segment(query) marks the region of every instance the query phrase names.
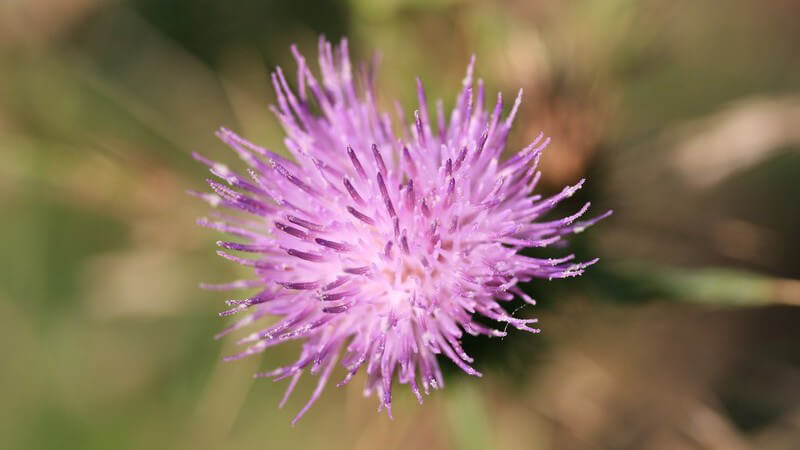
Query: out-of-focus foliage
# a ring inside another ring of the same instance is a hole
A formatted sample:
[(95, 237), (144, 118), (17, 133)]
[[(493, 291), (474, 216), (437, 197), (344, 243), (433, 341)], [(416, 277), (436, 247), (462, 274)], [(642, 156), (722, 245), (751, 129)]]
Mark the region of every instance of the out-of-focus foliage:
[[(0, 3), (0, 328), (0, 448), (151, 449), (375, 448), (512, 449), (792, 449), (800, 447), (800, 310), (800, 236), (800, 156), (800, 5), (792, 0), (711, 2), (647, 0), (528, 1), (418, 0), (284, 1), (6, 0)], [(542, 336), (513, 333), (503, 340), (465, 340), (485, 375), (480, 381), (449, 371), (445, 390), (434, 393), (421, 408), (406, 391), (397, 396), (394, 422), (374, 412), (375, 404), (362, 398), (357, 380), (341, 390), (331, 387), (295, 430), (287, 425), (313, 386), (303, 383), (284, 410), (275, 409), (284, 385), (250, 379), (251, 372), (286, 361), (295, 349), (274, 348), (263, 357), (222, 365), (220, 357), (233, 351), (230, 343), (210, 339), (225, 322), (215, 316), (225, 298), (197, 289), (198, 280), (217, 282), (235, 279), (238, 269), (213, 257), (214, 234), (193, 225), (206, 208), (182, 193), (203, 186), (204, 170), (188, 157), (192, 149), (229, 162), (235, 157), (212, 137), (217, 125), (230, 126), (253, 140), (279, 150), (283, 139), (266, 106), (273, 101), (267, 74), (277, 64), (293, 69), (287, 45), (295, 41), (310, 57), (319, 33), (349, 36), (357, 57), (363, 61), (380, 51), (382, 102), (389, 108), (394, 97), (411, 106), (416, 74), (425, 80), (429, 95), (453, 98), (471, 52), (478, 55), (477, 74), (509, 98), (521, 86), (526, 94), (511, 148), (519, 148), (542, 129), (554, 139), (542, 162), (546, 191), (588, 176), (583, 198), (617, 213), (575, 241), (573, 250), (584, 257), (599, 253), (603, 260), (576, 283), (540, 281), (524, 287), (541, 305), (517, 310), (516, 314), (541, 316)]]

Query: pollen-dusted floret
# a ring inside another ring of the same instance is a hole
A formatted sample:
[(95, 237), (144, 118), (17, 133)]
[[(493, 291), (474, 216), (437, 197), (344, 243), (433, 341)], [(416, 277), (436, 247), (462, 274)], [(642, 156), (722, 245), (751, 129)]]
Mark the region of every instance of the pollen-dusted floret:
[(563, 220), (536, 221), (583, 185), (583, 180), (546, 199), (532, 193), (540, 175), (537, 169), (538, 157), (549, 142), (541, 133), (534, 142), (504, 161), (500, 157), (521, 99), (521, 90), (508, 116), (501, 118), (502, 98), (499, 94), (492, 109), (485, 109), (483, 81), (473, 89), (473, 57), (453, 109), (447, 118), (439, 101), (432, 121), (421, 81), (417, 80), (419, 105), (410, 124), (401, 116), (398, 125), (377, 108), (372, 66), (362, 70), (363, 92), (356, 91), (346, 40), (337, 47), (320, 38), (319, 55), (320, 79), (313, 75), (301, 53), (291, 48), (298, 65), (297, 88), (293, 91), (280, 68), (271, 75), (278, 103), (272, 109), (286, 132), (285, 145), (291, 160), (250, 142), (223, 128), (216, 134), (250, 166), (246, 174), (235, 173), (226, 166), (194, 155), (212, 171), (211, 193), (192, 193), (213, 205), (245, 213), (232, 216), (217, 214), (198, 223), (239, 238), (236, 242), (218, 241), (220, 256), (253, 269), (254, 278), (221, 285), (204, 285), (211, 289), (258, 289), (251, 298), (228, 301), (230, 308), (220, 315), (246, 314), (217, 336), (254, 324), (266, 316), (279, 316), (279, 321), (239, 339), (246, 349), (228, 359), (243, 358), (292, 339), (304, 342), (299, 358), (292, 364), (256, 376), (290, 380), (283, 404), (304, 371), (319, 375), (317, 387), (294, 421), (303, 415), (320, 394), (339, 360), (347, 372), (339, 387), (361, 370), (367, 374), (365, 394), (375, 392), (390, 416), (393, 381), (409, 385), (416, 398), (444, 385), (436, 355), (443, 355), (468, 374), (480, 376), (460, 344), (462, 334), (504, 336), (505, 332), (482, 325), (477, 316), (535, 334), (535, 319), (513, 318), (501, 305), (517, 296), (529, 303), (535, 302), (516, 285), (534, 278), (574, 277), (596, 261), (573, 262), (573, 254), (559, 259), (539, 259), (518, 254), (523, 248), (549, 246), (607, 216), (579, 222), (589, 205)]

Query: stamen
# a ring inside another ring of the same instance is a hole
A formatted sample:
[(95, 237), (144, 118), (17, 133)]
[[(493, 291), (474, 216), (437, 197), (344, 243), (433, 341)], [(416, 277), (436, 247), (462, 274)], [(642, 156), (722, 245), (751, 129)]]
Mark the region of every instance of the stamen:
[(320, 262), (325, 260), (323, 256), (298, 250), (294, 249), (288, 249), (287, 252), (289, 255), (294, 256), (298, 258), (312, 262)]
[(343, 177), (343, 183), (349, 194), (357, 204), (363, 206), (365, 203), (364, 199), (362, 198), (351, 183), (347, 177)]
[(387, 168), (386, 167), (383, 159), (376, 144), (372, 144), (371, 148), (377, 164), (379, 172), (385, 176), (386, 176), (387, 172)]
[(351, 146), (347, 146), (346, 150), (348, 155), (349, 156), (354, 167), (359, 176), (364, 180), (367, 180), (367, 175), (364, 169), (356, 155), (355, 152)]
[(376, 224), (374, 220), (370, 217), (362, 213), (351, 206), (349, 206), (345, 209), (352, 215), (363, 222), (370, 225), (374, 225)]

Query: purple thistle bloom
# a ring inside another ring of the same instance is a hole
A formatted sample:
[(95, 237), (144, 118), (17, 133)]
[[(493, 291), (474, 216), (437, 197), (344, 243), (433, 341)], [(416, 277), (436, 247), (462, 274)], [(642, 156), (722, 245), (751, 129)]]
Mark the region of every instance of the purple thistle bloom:
[[(258, 288), (251, 298), (227, 301), (230, 308), (219, 315), (247, 314), (217, 335), (221, 337), (270, 315), (281, 320), (239, 340), (247, 349), (226, 359), (238, 359), (290, 340), (304, 341), (298, 361), (256, 377), (291, 378), (282, 406), (304, 371), (319, 375), (317, 388), (292, 423), (296, 422), (319, 396), (339, 360), (348, 373), (337, 386), (345, 385), (361, 369), (367, 374), (365, 394), (375, 392), (390, 416), (393, 379), (408, 385), (421, 404), (421, 393), (444, 386), (436, 355), (443, 355), (469, 375), (481, 376), (459, 343), (463, 333), (503, 337), (506, 333), (473, 320), (477, 315), (536, 334), (535, 319), (514, 318), (500, 305), (518, 296), (531, 305), (536, 302), (516, 286), (534, 278), (552, 279), (577, 276), (596, 261), (574, 262), (572, 255), (557, 259), (539, 259), (518, 254), (525, 247), (544, 247), (557, 243), (608, 215), (578, 222), (590, 204), (564, 219), (535, 222), (582, 186), (583, 180), (548, 198), (531, 194), (541, 174), (536, 169), (540, 154), (550, 141), (542, 135), (508, 160), (500, 161), (506, 139), (521, 101), (521, 90), (508, 117), (501, 118), (502, 95), (492, 109), (484, 109), (484, 86), (480, 79), (473, 93), (473, 56), (449, 119), (438, 101), (435, 120), (431, 121), (422, 84), (417, 80), (419, 105), (410, 124), (400, 115), (400, 134), (396, 134), (391, 118), (377, 108), (372, 66), (363, 70), (364, 92), (356, 93), (346, 39), (337, 48), (320, 38), (319, 51), (320, 81), (312, 74), (303, 56), (292, 46), (298, 66), (297, 91), (292, 90), (280, 67), (271, 75), (279, 104), (272, 109), (287, 133), (284, 141), (293, 161), (258, 146), (223, 128), (216, 134), (250, 166), (247, 175), (234, 173), (226, 166), (195, 155), (222, 182), (208, 180), (213, 193), (193, 193), (213, 205), (246, 212), (250, 217), (219, 215), (198, 220), (200, 224), (236, 236), (245, 242), (218, 242), (220, 256), (253, 269), (256, 278), (203, 287), (220, 290)], [(227, 251), (250, 253), (251, 257), (238, 256)]]

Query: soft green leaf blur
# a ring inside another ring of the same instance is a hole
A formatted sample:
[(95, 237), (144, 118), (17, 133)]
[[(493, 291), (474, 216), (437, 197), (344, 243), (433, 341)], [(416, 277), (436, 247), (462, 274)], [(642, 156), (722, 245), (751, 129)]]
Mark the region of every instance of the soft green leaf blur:
[[(793, 0), (705, 2), (685, 0), (435, 0), (313, 0), (302, 2), (258, 0), (0, 0), (0, 423), (0, 449), (509, 449), (800, 449), (800, 135), (800, 4)], [(288, 46), (294, 42), (313, 61), (320, 32), (333, 39), (348, 35), (355, 60), (381, 55), (380, 100), (389, 109), (396, 97), (412, 111), (416, 76), (424, 80), (429, 98), (441, 97), (451, 106), (471, 53), (477, 53), (477, 71), (490, 90), (510, 97), (522, 86), (526, 96), (508, 147), (512, 153), (543, 130), (554, 139), (542, 160), (544, 192), (587, 177), (586, 188), (560, 212), (572, 212), (591, 199), (595, 215), (612, 208), (616, 214), (574, 238), (570, 249), (529, 252), (548, 256), (574, 250), (581, 259), (602, 258), (580, 279), (534, 282), (524, 286), (539, 306), (509, 305), (515, 315), (540, 317), (542, 335), (511, 332), (503, 339), (464, 339), (484, 378), (474, 380), (443, 362), (447, 387), (428, 396), (421, 407), (404, 387), (397, 388), (392, 420), (377, 411), (377, 400), (362, 397), (363, 376), (341, 389), (330, 383), (320, 400), (294, 429), (288, 424), (314, 389), (315, 378), (306, 377), (283, 409), (276, 408), (286, 383), (252, 379), (251, 373), (290, 361), (299, 348), (290, 344), (233, 364), (220, 359), (237, 350), (232, 338), (216, 342), (211, 336), (229, 322), (216, 316), (228, 294), (199, 290), (199, 281), (226, 282), (248, 274), (213, 255), (219, 235), (193, 224), (208, 208), (183, 192), (205, 188), (206, 171), (189, 157), (192, 150), (236, 166), (236, 157), (213, 137), (217, 126), (229, 126), (257, 143), (282, 151), (282, 133), (266, 107), (274, 101), (268, 77), (276, 65), (294, 70)]]

